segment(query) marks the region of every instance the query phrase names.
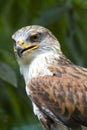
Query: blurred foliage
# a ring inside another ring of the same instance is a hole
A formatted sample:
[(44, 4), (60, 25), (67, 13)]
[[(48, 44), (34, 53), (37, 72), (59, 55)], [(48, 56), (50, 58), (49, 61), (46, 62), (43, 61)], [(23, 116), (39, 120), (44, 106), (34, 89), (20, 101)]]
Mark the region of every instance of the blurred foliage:
[(19, 72), (19, 70), (13, 51), (13, 43), (11, 39), (11, 35), (17, 30), (22, 27), (27, 25), (36, 24), (44, 26), (50, 29), (55, 35), (59, 40), (61, 44), (61, 47), (65, 55), (75, 63), (79, 65), (87, 67), (87, 59), (86, 61), (87, 55), (87, 0), (36, 0), (38, 1), (32, 0), (23, 0), (25, 1), (17, 0), (0, 0), (0, 130), (42, 130), (42, 128), (37, 119), (34, 115), (32, 109), (31, 101), (28, 98), (25, 91), (25, 87), (24, 81), (22, 77)]

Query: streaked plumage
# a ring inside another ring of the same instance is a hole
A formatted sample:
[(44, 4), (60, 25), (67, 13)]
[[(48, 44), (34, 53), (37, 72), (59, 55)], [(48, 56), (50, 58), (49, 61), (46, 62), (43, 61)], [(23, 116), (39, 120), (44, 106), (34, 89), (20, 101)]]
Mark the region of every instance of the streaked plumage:
[(24, 77), (26, 85), (26, 90), (27, 94), (30, 98), (33, 103), (34, 110), (35, 116), (36, 114), (43, 125), (46, 129), (47, 130), (56, 130), (60, 129), (60, 130), (64, 129), (65, 130), (67, 129), (80, 130), (82, 125), (87, 127), (87, 69), (80, 67), (75, 65), (63, 55), (61, 51), (59, 42), (57, 40), (48, 29), (44, 28), (45, 27), (38, 26), (32, 25), (34, 26), (28, 26), (21, 29), (16, 32), (12, 37), (15, 41), (14, 51), (15, 51), (17, 58), (18, 63), (20, 67), (20, 70)]

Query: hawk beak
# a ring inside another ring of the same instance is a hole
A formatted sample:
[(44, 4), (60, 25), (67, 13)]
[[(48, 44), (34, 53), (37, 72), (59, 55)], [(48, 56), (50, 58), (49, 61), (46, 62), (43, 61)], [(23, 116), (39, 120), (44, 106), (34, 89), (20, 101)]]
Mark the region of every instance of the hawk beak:
[(34, 44), (26, 44), (22, 41), (18, 43), (17, 43), (15, 47), (14, 48), (14, 52), (18, 54), (19, 58), (20, 57), (24, 54), (30, 52), (35, 49), (39, 47), (39, 44), (38, 43)]

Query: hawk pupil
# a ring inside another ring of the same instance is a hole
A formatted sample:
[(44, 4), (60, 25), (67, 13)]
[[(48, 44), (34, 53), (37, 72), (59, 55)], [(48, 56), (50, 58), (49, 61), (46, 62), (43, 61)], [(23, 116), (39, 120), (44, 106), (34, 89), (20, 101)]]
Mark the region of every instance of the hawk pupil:
[(37, 42), (39, 40), (38, 37), (39, 39), (38, 35), (32, 35), (30, 38), (31, 41), (33, 42)]
[(33, 39), (37, 39), (38, 38), (36, 34), (34, 37), (33, 35)]

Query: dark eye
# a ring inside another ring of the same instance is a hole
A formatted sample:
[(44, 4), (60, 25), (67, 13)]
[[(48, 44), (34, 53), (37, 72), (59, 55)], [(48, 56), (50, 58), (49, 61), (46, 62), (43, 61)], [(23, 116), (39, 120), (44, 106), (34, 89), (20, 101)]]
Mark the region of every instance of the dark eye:
[(39, 42), (40, 38), (40, 34), (34, 34), (30, 36), (30, 40), (33, 42)]

